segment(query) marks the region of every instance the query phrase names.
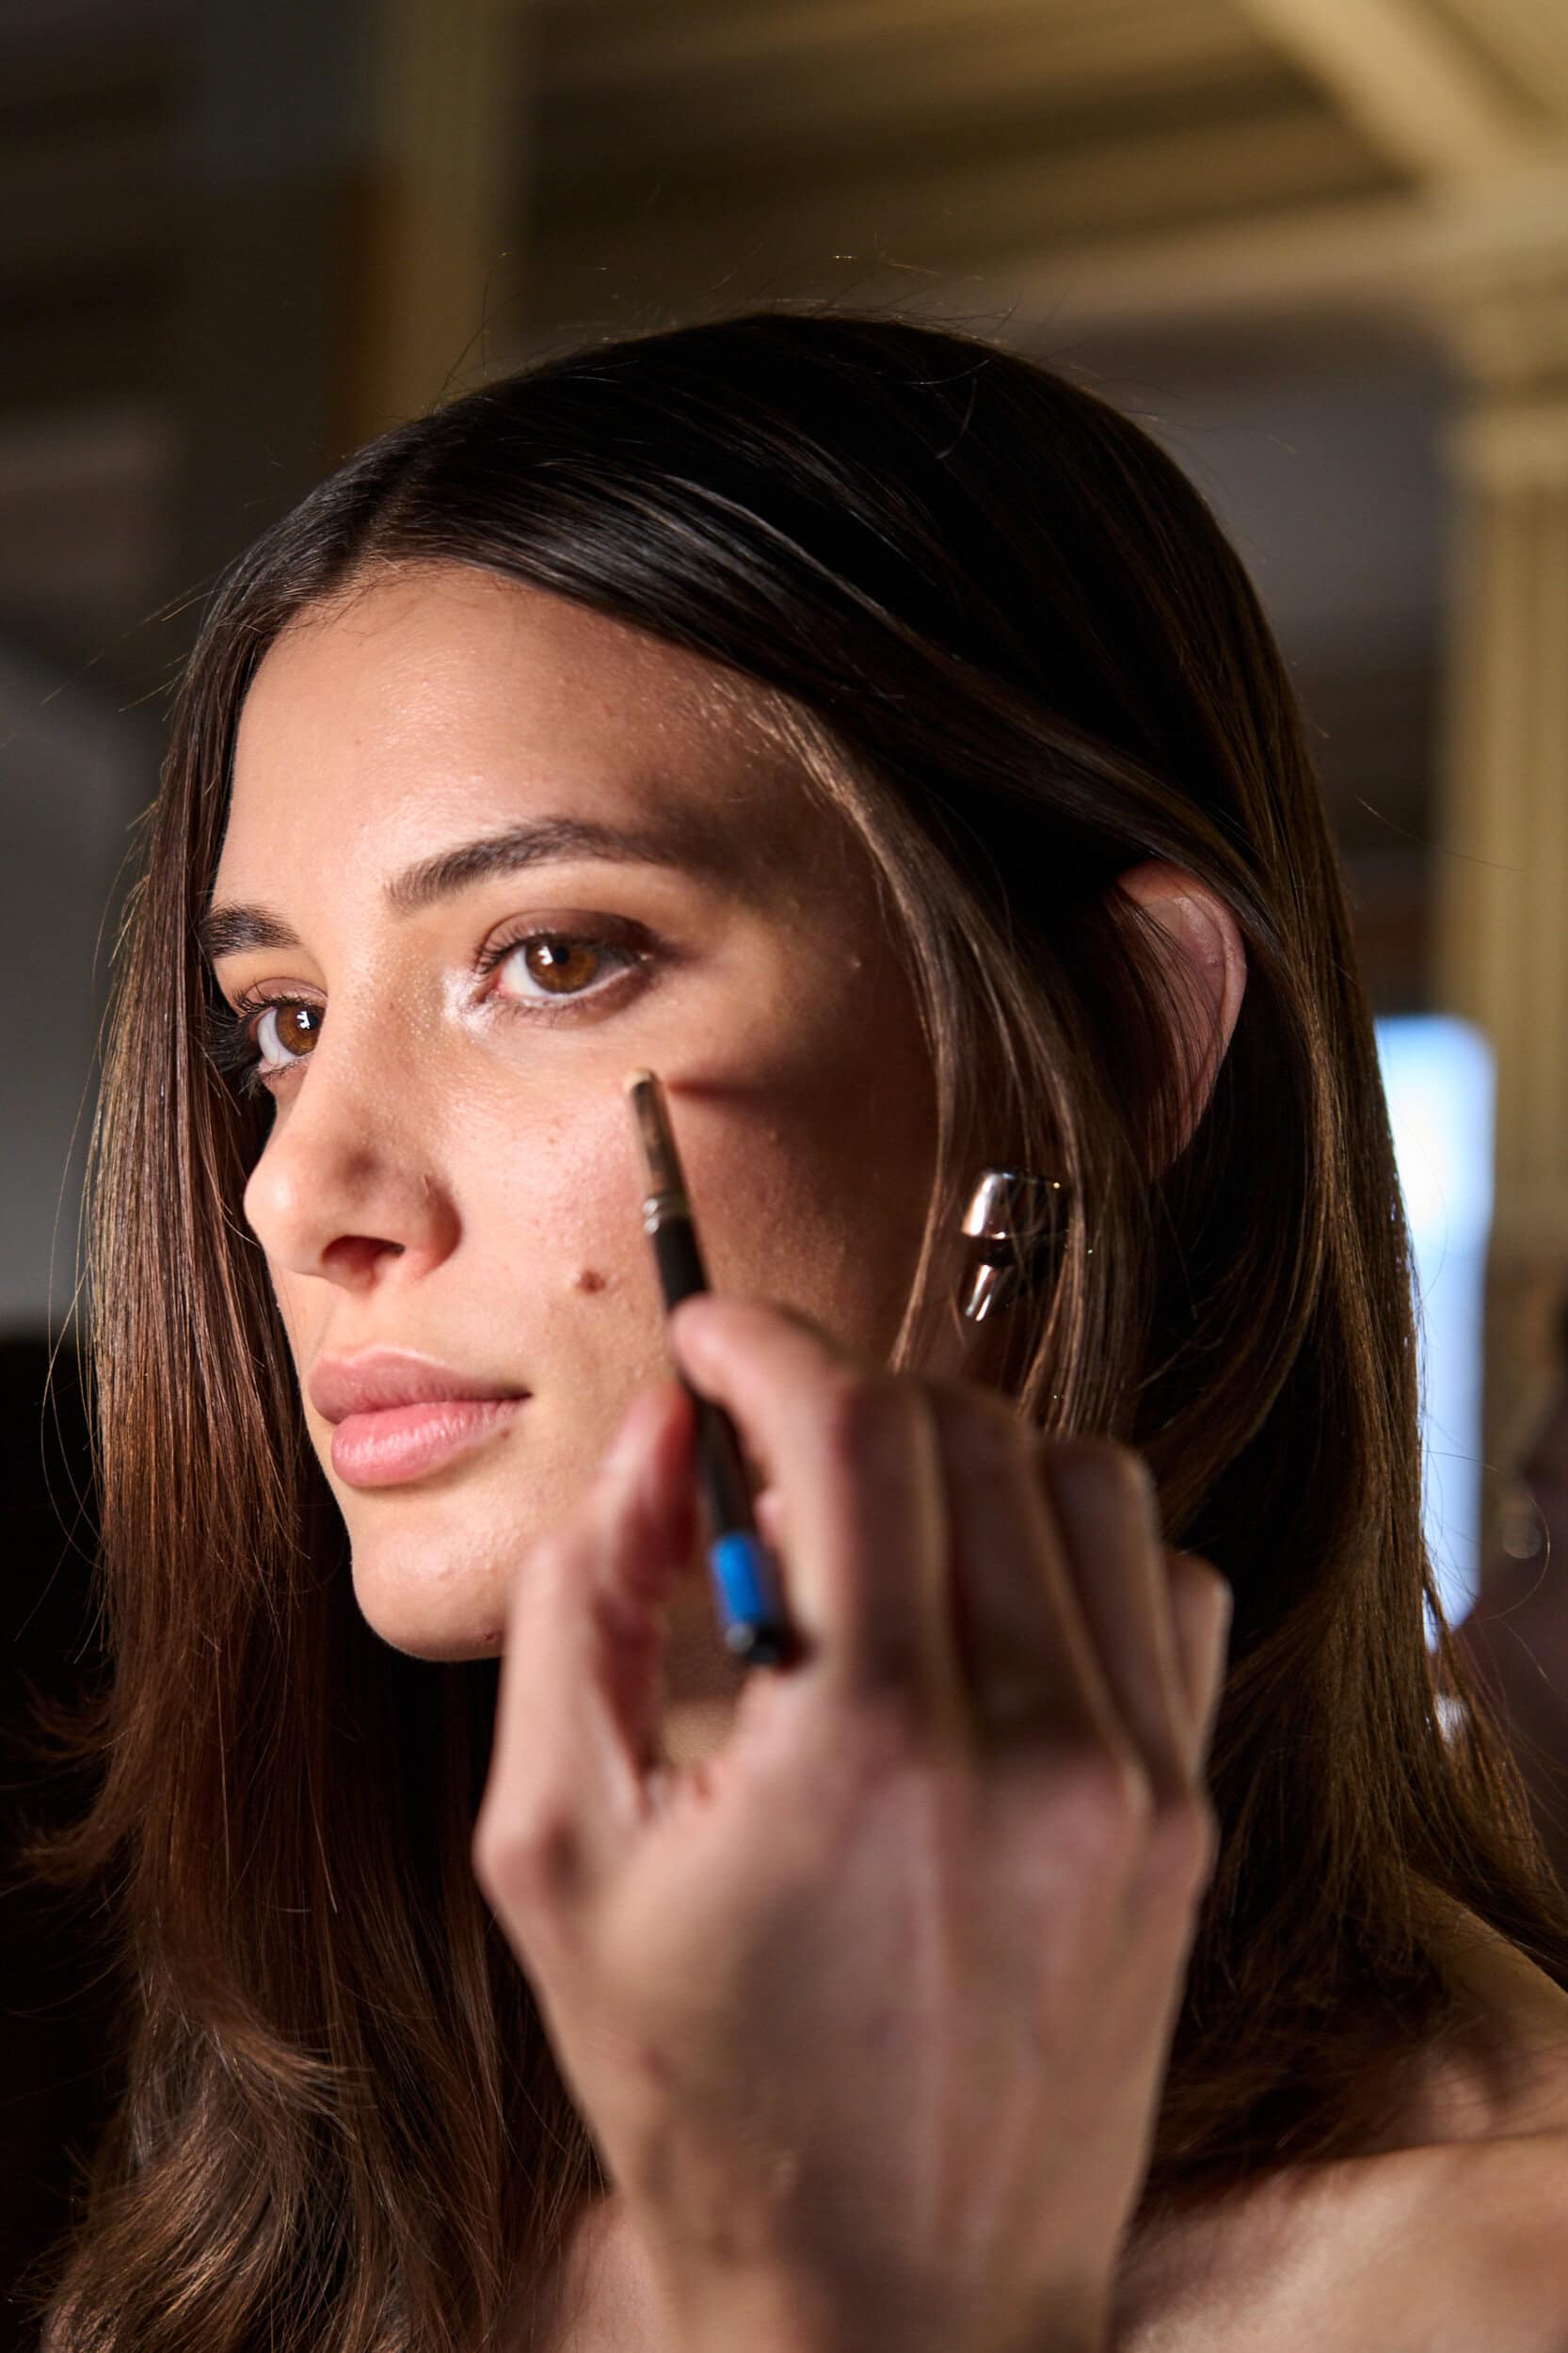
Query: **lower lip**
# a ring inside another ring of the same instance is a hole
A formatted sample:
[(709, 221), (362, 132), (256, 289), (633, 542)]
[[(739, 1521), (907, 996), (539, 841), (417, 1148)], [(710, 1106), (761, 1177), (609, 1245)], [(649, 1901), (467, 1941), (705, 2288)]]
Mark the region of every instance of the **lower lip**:
[(330, 1455), (335, 1472), (348, 1484), (362, 1488), (385, 1487), (419, 1479), (477, 1449), (511, 1422), (525, 1397), (495, 1400), (461, 1399), (438, 1401), (351, 1415), (334, 1427)]

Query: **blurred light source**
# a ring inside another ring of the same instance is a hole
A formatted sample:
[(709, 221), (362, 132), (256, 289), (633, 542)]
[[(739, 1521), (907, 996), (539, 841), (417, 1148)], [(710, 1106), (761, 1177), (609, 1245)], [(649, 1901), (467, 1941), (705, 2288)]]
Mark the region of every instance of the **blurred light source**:
[(1425, 1534), (1448, 1623), (1458, 1624), (1474, 1603), (1480, 1576), (1481, 1410), (1485, 1269), (1493, 1204), (1494, 1057), (1483, 1032), (1448, 1015), (1388, 1017), (1377, 1023), (1378, 1045), (1399, 1172), (1412, 1238), (1419, 1335)]

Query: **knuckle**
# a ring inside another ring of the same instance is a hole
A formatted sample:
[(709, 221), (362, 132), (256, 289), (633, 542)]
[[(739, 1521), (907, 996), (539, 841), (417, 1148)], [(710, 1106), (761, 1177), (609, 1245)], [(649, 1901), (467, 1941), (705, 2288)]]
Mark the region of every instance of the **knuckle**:
[(1232, 1608), (1233, 1591), (1229, 1581), (1214, 1564), (1202, 1556), (1174, 1548), (1168, 1555), (1172, 1583), (1178, 1585), (1191, 1599), (1227, 1618)]
[[(771, 1298), (760, 1304), (764, 1313), (776, 1317), (807, 1337), (836, 1359), (842, 1354), (841, 1343), (819, 1321), (803, 1309), (789, 1301)], [(727, 1303), (732, 1295), (724, 1294)]]
[(891, 1674), (858, 1689), (854, 1708), (847, 1712), (836, 1768), (852, 1785), (865, 1790), (896, 1781), (922, 1768), (928, 1759), (928, 1744), (914, 1696), (911, 1677)]
[(888, 1377), (851, 1368), (841, 1368), (827, 1375), (821, 1405), (821, 1432), (824, 1444), (834, 1461), (853, 1469), (880, 1455), (907, 1415), (908, 1407), (898, 1385)]
[(1106, 1865), (1130, 1864), (1148, 1837), (1156, 1804), (1151, 1785), (1139, 1757), (1128, 1748), (1106, 1746), (1078, 1753), (1067, 1768), (1060, 1788), (1060, 1801), (1078, 1838)]
[(576, 1822), (563, 1804), (540, 1804), (525, 1817), (512, 1807), (504, 1812), (487, 1803), (481, 1812), (473, 1833), (472, 1854), (475, 1875), (491, 1900), (514, 1909), (548, 1910), (569, 1898), (581, 1883), (583, 1861), (581, 1841)]
[(1132, 1448), (1109, 1438), (1083, 1433), (1063, 1438), (1049, 1438), (1041, 1442), (1047, 1470), (1070, 1481), (1074, 1490), (1111, 1500), (1127, 1497), (1144, 1502), (1154, 1499), (1154, 1479), (1144, 1457)]
[(1171, 1603), (1194, 1686), (1188, 1696), (1201, 1713), (1214, 1699), (1216, 1686), (1224, 1683), (1234, 1599), (1231, 1584), (1215, 1566), (1201, 1556), (1172, 1548), (1165, 1556)]
[(1189, 1785), (1160, 1802), (1149, 1829), (1143, 1879), (1147, 1889), (1188, 1902), (1210, 1879), (1218, 1857), (1219, 1833), (1216, 1812), (1203, 1790)]
[(517, 1579), (520, 1596), (552, 1593), (570, 1585), (580, 1572), (580, 1542), (574, 1531), (563, 1527), (536, 1540), (529, 1549)]
[(1006, 1399), (972, 1389), (948, 1393), (939, 1405), (948, 1422), (950, 1436), (963, 1455), (981, 1469), (1000, 1469), (1026, 1463), (1034, 1442), (1034, 1433)]

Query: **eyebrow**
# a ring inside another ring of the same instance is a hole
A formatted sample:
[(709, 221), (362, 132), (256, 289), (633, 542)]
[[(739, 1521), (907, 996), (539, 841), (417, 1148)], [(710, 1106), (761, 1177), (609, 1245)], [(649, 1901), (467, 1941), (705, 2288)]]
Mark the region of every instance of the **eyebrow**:
[[(715, 825), (685, 811), (655, 827), (624, 827), (562, 816), (545, 816), (456, 845), (408, 868), (383, 886), (383, 900), (392, 914), (405, 917), (427, 908), (486, 878), (565, 859), (587, 859), (680, 869), (720, 882), (735, 882), (743, 860), (739, 842)], [(208, 962), (251, 948), (294, 949), (303, 944), (283, 919), (259, 903), (212, 904), (197, 924), (197, 940)]]

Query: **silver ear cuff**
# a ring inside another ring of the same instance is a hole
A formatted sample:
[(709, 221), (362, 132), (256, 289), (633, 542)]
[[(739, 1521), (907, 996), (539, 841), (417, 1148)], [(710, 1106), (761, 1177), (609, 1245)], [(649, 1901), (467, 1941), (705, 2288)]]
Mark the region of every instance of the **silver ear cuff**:
[(982, 1169), (973, 1186), (959, 1228), (968, 1250), (958, 1288), (959, 1313), (968, 1323), (978, 1323), (1031, 1289), (1044, 1272), (1044, 1258), (1057, 1230), (1052, 1195), (1064, 1191), (1062, 1182), (1032, 1172), (1001, 1168)]

